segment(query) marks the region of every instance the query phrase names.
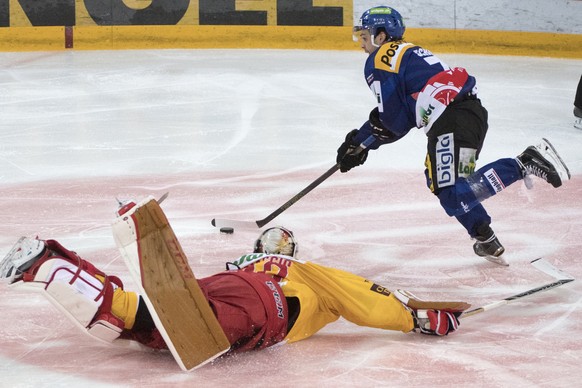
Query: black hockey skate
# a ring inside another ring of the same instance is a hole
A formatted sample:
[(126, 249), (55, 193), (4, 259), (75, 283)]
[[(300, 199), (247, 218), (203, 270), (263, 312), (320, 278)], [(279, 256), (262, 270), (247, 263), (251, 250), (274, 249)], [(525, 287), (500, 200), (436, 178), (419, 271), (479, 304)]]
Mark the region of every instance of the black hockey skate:
[(501, 256), (505, 250), (493, 231), (490, 226), (485, 224), (479, 227), (476, 231), (480, 234), (474, 238), (477, 240), (473, 246), (475, 254), (497, 264), (505, 266), (510, 265)]
[(556, 188), (561, 186), (563, 182), (570, 179), (570, 173), (566, 165), (548, 140), (544, 138), (540, 144), (536, 146), (530, 146), (516, 158), (522, 170), (524, 177), (528, 175), (533, 175), (542, 179), (549, 183)]

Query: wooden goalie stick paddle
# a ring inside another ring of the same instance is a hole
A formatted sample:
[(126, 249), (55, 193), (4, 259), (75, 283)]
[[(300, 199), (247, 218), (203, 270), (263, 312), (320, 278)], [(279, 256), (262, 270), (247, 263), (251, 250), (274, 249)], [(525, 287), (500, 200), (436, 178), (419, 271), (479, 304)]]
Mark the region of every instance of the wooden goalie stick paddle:
[[(235, 228), (239, 227), (246, 228), (261, 228), (267, 224), (302, 198), (340, 169), (340, 163), (337, 163), (293, 197), (266, 217), (262, 219), (254, 221), (244, 221), (225, 219), (212, 219), (211, 224), (216, 227), (220, 228), (225, 227), (231, 227)], [(371, 145), (376, 138), (372, 135), (357, 147), (354, 153), (356, 155), (360, 153)]]
[(499, 301), (493, 302), (484, 306), (463, 312), (460, 317), (464, 318), (496, 308), (503, 306), (520, 299), (540, 292), (549, 290), (571, 282), (575, 280), (572, 276), (557, 268), (542, 258), (539, 258), (532, 261), (531, 263), (535, 268), (557, 279), (557, 281), (519, 293)]
[(149, 197), (120, 213), (112, 225), (113, 237), (124, 261), (138, 288), (141, 300), (145, 303), (158, 331), (178, 364), (185, 371), (190, 371), (210, 362), (230, 349), (230, 343), (223, 330), (199, 284), (188, 262), (187, 257), (159, 203), (153, 197)]

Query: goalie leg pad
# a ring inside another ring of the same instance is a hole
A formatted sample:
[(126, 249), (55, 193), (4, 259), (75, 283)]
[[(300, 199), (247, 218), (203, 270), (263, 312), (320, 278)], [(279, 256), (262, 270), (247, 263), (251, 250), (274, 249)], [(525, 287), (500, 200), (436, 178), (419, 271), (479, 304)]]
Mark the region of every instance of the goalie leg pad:
[(123, 320), (113, 315), (111, 311), (114, 292), (117, 287), (122, 288), (122, 284), (117, 278), (107, 276), (92, 265), (75, 254), (63, 248), (56, 242), (50, 240), (46, 242), (50, 250), (49, 254), (42, 257), (28, 270), (24, 274), (19, 286), (39, 291), (45, 295), (50, 301), (79, 327), (98, 339), (111, 342), (120, 336), (125, 324)]

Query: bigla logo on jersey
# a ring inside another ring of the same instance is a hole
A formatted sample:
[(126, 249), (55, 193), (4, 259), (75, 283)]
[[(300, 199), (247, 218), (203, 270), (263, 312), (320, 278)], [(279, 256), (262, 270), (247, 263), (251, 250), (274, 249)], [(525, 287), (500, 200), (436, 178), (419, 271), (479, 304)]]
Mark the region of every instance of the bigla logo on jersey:
[(454, 159), (454, 138), (452, 133), (448, 133), (437, 137), (436, 152), (436, 175), (437, 186), (440, 188), (453, 185), (455, 180)]

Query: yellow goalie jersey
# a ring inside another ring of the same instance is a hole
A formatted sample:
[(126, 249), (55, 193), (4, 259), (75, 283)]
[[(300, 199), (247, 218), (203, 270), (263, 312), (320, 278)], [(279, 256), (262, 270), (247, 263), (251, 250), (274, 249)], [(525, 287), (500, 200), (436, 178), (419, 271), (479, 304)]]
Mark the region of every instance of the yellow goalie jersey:
[(271, 276), (279, 283), (288, 303), (291, 328), (284, 340), (288, 342), (294, 342), (310, 337), (326, 325), (337, 320), (340, 316), (357, 325), (406, 332), (413, 330), (414, 326), (412, 315), (394, 296), (387, 288), (348, 272), (303, 261), (288, 256), (267, 254), (250, 254), (242, 256), (232, 263), (237, 270), (265, 273)]

